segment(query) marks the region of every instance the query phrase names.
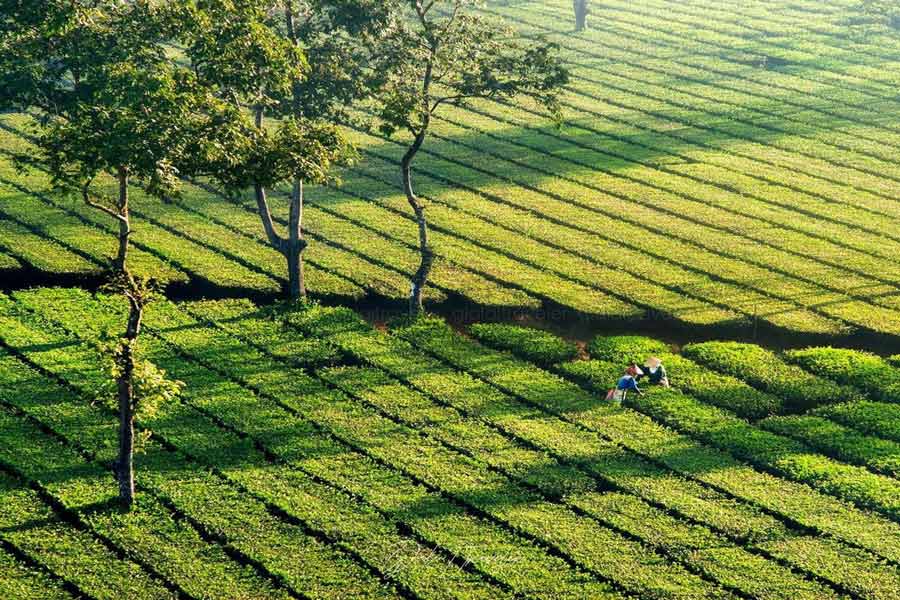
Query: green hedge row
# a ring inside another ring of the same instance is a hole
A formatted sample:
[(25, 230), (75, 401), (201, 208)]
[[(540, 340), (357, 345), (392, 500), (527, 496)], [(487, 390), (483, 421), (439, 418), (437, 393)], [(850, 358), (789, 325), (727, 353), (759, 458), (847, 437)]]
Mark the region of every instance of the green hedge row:
[(726, 455), (665, 429), (643, 416), (626, 409), (611, 406), (548, 373), (506, 355), (489, 351), (463, 338), (437, 320), (423, 320), (399, 331), (401, 335), (458, 368), (466, 369), (481, 378), (579, 426), (593, 430), (638, 453), (696, 479), (821, 531), (825, 531), (886, 556), (900, 556), (900, 527), (884, 517), (858, 510), (828, 495), (813, 491), (807, 486), (781, 479), (752, 469)]
[(11, 600), (75, 600), (76, 597), (69, 592), (61, 580), (50, 575), (42, 568), (36, 568), (19, 560), (17, 556), (12, 555), (4, 549), (0, 549), (0, 597), (7, 598)]
[(827, 347), (820, 347), (786, 352), (785, 356), (787, 360), (802, 367), (811, 373), (834, 380), (840, 383), (856, 387), (875, 399), (890, 402), (900, 402), (900, 370), (884, 359), (874, 354), (860, 351)]
[[(69, 523), (54, 512), (26, 482), (0, 472), (0, 537), (34, 562), (39, 563), (84, 593), (99, 599), (112, 600), (126, 594), (130, 597), (165, 600), (174, 600), (174, 594), (151, 576), (137, 564), (120, 556), (91, 533)], [(19, 417), (0, 409), (0, 442), (12, 450), (33, 436), (40, 440), (42, 433)], [(52, 588), (47, 588), (48, 597), (52, 594)]]
[[(784, 411), (782, 403), (776, 396), (753, 388), (734, 376), (718, 373), (680, 355), (672, 353), (664, 342), (640, 336), (597, 336), (591, 343), (589, 349), (593, 358), (620, 364), (635, 362), (642, 365), (649, 356), (656, 356), (662, 360), (673, 387), (680, 389), (709, 404), (731, 411), (744, 418), (755, 420)], [(578, 367), (562, 366), (570, 373), (573, 369), (588, 376), (587, 380), (599, 390), (605, 385), (610, 386), (609, 380), (597, 387), (600, 382), (600, 375), (605, 369), (599, 370), (598, 375), (591, 375), (590, 371), (598, 371), (598, 365)]]
[(628, 402), (642, 412), (665, 424), (722, 449), (743, 460), (869, 509), (877, 510), (894, 519), (900, 520), (900, 483), (892, 478), (874, 474), (862, 468), (845, 464), (812, 452), (807, 446), (791, 439), (754, 426), (717, 408), (704, 405), (687, 396), (665, 390), (655, 390), (643, 397), (629, 396)]
[(668, 355), (672, 354), (670, 346), (662, 341), (643, 336), (632, 335), (605, 336), (601, 335), (592, 339), (588, 346), (588, 351), (592, 358), (610, 362), (626, 364), (634, 362), (642, 366), (647, 358), (654, 356)]
[(786, 410), (801, 412), (824, 405), (860, 399), (860, 392), (850, 386), (842, 385), (809, 373), (797, 366), (789, 364), (773, 352), (752, 344), (732, 342), (706, 342), (687, 346), (682, 350), (685, 356), (719, 371), (745, 381), (757, 388), (775, 395), (782, 399)]
[(504, 324), (495, 324), (481, 323), (469, 326), (469, 331), (476, 339), (489, 346), (509, 351), (534, 362), (548, 366), (573, 359), (577, 354), (578, 350), (576, 345), (548, 332), (533, 328)]
[[(538, 452), (531, 451), (512, 443), (477, 421), (467, 420), (457, 411), (436, 405), (422, 396), (386, 377), (382, 372), (369, 369), (340, 367), (321, 371), (320, 376), (367, 404), (463, 453), (493, 466), (516, 480), (523, 479), (553, 498), (591, 489), (590, 480), (570, 467), (562, 467)], [(619, 557), (616, 566), (605, 566), (612, 579), (629, 588), (633, 586), (654, 597), (668, 594), (667, 587), (685, 589), (685, 579), (676, 573), (668, 584), (663, 585), (658, 574), (654, 575), (642, 563), (631, 542), (616, 541), (609, 531), (587, 522), (583, 527), (611, 547), (615, 547)], [(257, 315), (259, 311), (248, 312), (244, 321), (223, 319), (227, 328), (237, 335), (253, 333), (251, 341), (263, 344), (272, 339), (272, 332), (280, 331), (278, 325)], [(361, 342), (373, 332), (368, 326), (362, 327), (357, 317), (348, 311), (348, 322), (338, 326), (339, 334), (348, 344)], [(588, 513), (601, 522), (609, 522), (602, 510)], [(566, 512), (556, 511), (559, 523), (567, 522)], [(384, 359), (390, 355), (373, 347), (373, 351)], [(510, 484), (510, 497), (520, 493)], [(279, 354), (275, 343), (273, 355)], [(586, 511), (587, 502), (579, 507)]]
[[(779, 523), (735, 505), (732, 500), (723, 498), (721, 505), (715, 502), (716, 493), (708, 489), (691, 489), (691, 484), (674, 478), (654, 465), (637, 461), (616, 447), (598, 447), (596, 437), (590, 443), (583, 432), (562, 426), (552, 427), (546, 417), (491, 388), (411, 349), (406, 343), (375, 332), (350, 310), (316, 308), (289, 316), (293, 324), (301, 324), (304, 330), (332, 341), (358, 360), (381, 367), (433, 397), (442, 398), (465, 413), (482, 419), (517, 437), (543, 448), (550, 454), (584, 467), (597, 475), (668, 505), (716, 522), (717, 526), (729, 531), (742, 530), (751, 537), (760, 536), (759, 548), (825, 577), (830, 577), (865, 594), (871, 592), (873, 580), (891, 582), (891, 573), (875, 566), (876, 559), (869, 557), (868, 564), (864, 552), (850, 565), (841, 559), (830, 565), (818, 562), (810, 555), (794, 556), (788, 548), (776, 542)], [(752, 586), (752, 574), (744, 578), (746, 571), (734, 565), (733, 576), (746, 589)], [(437, 344), (445, 348), (450, 341), (442, 338)], [(488, 352), (489, 363), (495, 362), (497, 356)], [(760, 527), (758, 533), (746, 532), (748, 528)], [(398, 402), (404, 404), (407, 400), (401, 396)]]
[[(14, 468), (56, 501), (83, 527), (93, 532), (119, 553), (146, 567), (152, 574), (174, 584), (180, 592), (195, 596), (227, 599), (239, 595), (257, 594), (261, 598), (289, 598), (286, 590), (274, 588), (250, 568), (239, 564), (229, 557), (221, 547), (205, 542), (189, 524), (174, 515), (155, 497), (145, 493), (139, 498), (136, 509), (124, 515), (112, 501), (115, 491), (115, 483), (99, 464), (86, 462), (76, 452), (43, 433), (34, 426), (7, 413), (1, 416), (0, 433), (7, 441), (27, 439), (29, 443), (16, 446), (0, 445), (0, 460)], [(104, 594), (138, 594), (134, 587), (143, 588), (142, 577), (134, 577), (134, 585), (129, 580), (105, 582), (110, 586)], [(97, 580), (96, 585), (103, 586), (104, 582)]]
[[(756, 256), (755, 266), (751, 267), (748, 261), (740, 261), (745, 257), (735, 251), (731, 256), (732, 263), (745, 272), (746, 282), (751, 277), (761, 278), (766, 274), (771, 281), (773, 276), (778, 280), (765, 290), (756, 288), (770, 296), (779, 295), (784, 301), (784, 305), (797, 304), (785, 290), (800, 289), (811, 297), (818, 297), (824, 294), (844, 293), (846, 301), (815, 305), (809, 303), (805, 304), (809, 310), (819, 314), (827, 313), (839, 319), (864, 326), (872, 323), (871, 319), (867, 320), (858, 315), (865, 310), (870, 311), (870, 315), (878, 315), (878, 326), (883, 326), (895, 330), (900, 323), (892, 313), (892, 306), (889, 300), (877, 300), (874, 304), (888, 304), (888, 306), (872, 306), (872, 302), (864, 305), (865, 301), (853, 302), (849, 296), (855, 292), (853, 288), (842, 281), (835, 283), (830, 282), (824, 287), (818, 284), (812, 277), (794, 277), (790, 274), (774, 273), (766, 267), (766, 255)], [(776, 265), (783, 271), (790, 271), (796, 268), (793, 263), (797, 261), (796, 254), (782, 253), (777, 259)], [(786, 319), (802, 317), (796, 310), (784, 306), (779, 315), (764, 308), (765, 318)], [(694, 193), (698, 187), (694, 181), (684, 180), (677, 182), (684, 193)], [(741, 240), (726, 239), (712, 249), (714, 254), (718, 248), (740, 245)], [(565, 169), (566, 165), (559, 167), (550, 167), (549, 172), (561, 172), (560, 169)], [(727, 219), (732, 215), (716, 215), (715, 221)], [(480, 122), (476, 128), (480, 131), (485, 130), (485, 125)], [(822, 264), (815, 264), (819, 271), (818, 275), (821, 277)], [(548, 177), (554, 187), (558, 185), (557, 180)], [(832, 264), (830, 273), (837, 273), (836, 268)], [(854, 281), (867, 281), (864, 275)], [(504, 172), (516, 172), (514, 167)], [(803, 264), (799, 268), (809, 268), (808, 264)], [(581, 174), (582, 178), (591, 176), (593, 172), (588, 175)], [(681, 223), (686, 230), (691, 227)], [(482, 148), (485, 144), (479, 143), (478, 148)], [(573, 192), (572, 196), (577, 198), (577, 192)], [(671, 198), (667, 198), (667, 202), (671, 202)], [(718, 196), (723, 193), (718, 190)], [(657, 177), (656, 182), (662, 181)], [(705, 237), (709, 237), (708, 230)], [(696, 249), (692, 255), (697, 254)], [(770, 248), (768, 254), (772, 255)]]
[(900, 443), (866, 435), (823, 417), (810, 415), (794, 415), (768, 418), (760, 422), (759, 426), (769, 431), (793, 438), (805, 444), (839, 460), (867, 467), (876, 472), (895, 477), (900, 476)]
[(883, 403), (864, 400), (855, 402), (845, 403), (823, 407), (812, 412), (811, 414), (822, 416), (870, 435), (900, 443), (900, 405), (892, 403)]
[[(554, 462), (544, 454), (528, 450), (498, 436), (497, 432), (451, 408), (439, 405), (422, 394), (404, 386), (381, 370), (365, 367), (344, 367), (325, 371), (324, 376), (347, 392), (400, 417), (407, 423), (461, 449), (476, 458), (554, 496), (563, 498), (564, 502), (655, 547), (669, 558), (682, 563), (729, 587), (753, 596), (782, 597), (778, 590), (791, 589), (790, 597), (826, 598), (831, 591), (800, 579), (779, 565), (745, 550), (701, 525), (686, 523), (632, 495), (593, 492), (590, 479), (581, 472)], [(765, 583), (760, 585), (759, 573), (765, 573)]]

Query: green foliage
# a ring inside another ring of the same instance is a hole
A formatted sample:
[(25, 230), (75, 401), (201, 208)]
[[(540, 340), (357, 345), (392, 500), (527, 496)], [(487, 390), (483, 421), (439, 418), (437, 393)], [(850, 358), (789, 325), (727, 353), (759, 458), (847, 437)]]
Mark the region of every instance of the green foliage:
[(836, 459), (867, 467), (873, 471), (897, 478), (900, 474), (900, 443), (865, 435), (851, 428), (840, 425), (826, 418), (810, 415), (774, 417), (760, 421), (759, 426), (778, 434), (791, 437)]
[[(876, 475), (858, 467), (850, 466), (814, 453), (806, 446), (793, 440), (753, 426), (716, 408), (702, 405), (693, 399), (673, 391), (653, 390), (644, 397), (628, 396), (628, 402), (640, 410), (665, 423), (724, 450), (742, 459), (863, 506), (880, 511), (892, 518), (900, 517), (900, 486), (895, 479)], [(772, 427), (777, 427), (778, 421), (774, 421)]]
[(618, 363), (625, 365), (632, 363), (643, 365), (647, 358), (672, 353), (669, 345), (663, 342), (648, 337), (632, 335), (606, 336), (601, 335), (594, 338), (587, 348), (592, 358)]
[(203, 170), (198, 161), (213, 142), (228, 109), (209, 95), (192, 71), (170, 60), (165, 53), (171, 32), (171, 21), (155, 3), (124, 3), (111, 1), (66, 3), (53, 0), (27, 16), (20, 2), (12, 9), (16, 19), (0, 30), (0, 46), (17, 48), (13, 54), (6, 53), (2, 70), (13, 82), (1, 88), (0, 106), (41, 112), (36, 133), (37, 154), (19, 155), (22, 166), (38, 164), (47, 167), (56, 186), (67, 191), (84, 191), (102, 174), (126, 174), (135, 182), (142, 182), (150, 193), (162, 196), (177, 193), (179, 177)]
[[(571, 423), (603, 435), (633, 452), (654, 457), (679, 473), (687, 473), (701, 481), (724, 487), (738, 498), (753, 497), (756, 503), (786, 511), (799, 520), (816, 519), (820, 527), (831, 528), (835, 522), (812, 516), (828, 512), (841, 521), (846, 517), (837, 517), (848, 508), (828, 496), (835, 494), (893, 514), (897, 497), (894, 481), (814, 455), (805, 450), (797, 454), (792, 451), (782, 457), (777, 452), (799, 447), (792, 442), (754, 428), (741, 419), (671, 390), (652, 388), (648, 396), (668, 401), (683, 398), (692, 405), (690, 419), (708, 424), (709, 419), (724, 419), (723, 424), (739, 426), (733, 451), (740, 455), (744, 449), (764, 447), (770, 442), (776, 442), (770, 453), (761, 453), (767, 458), (766, 467), (802, 482), (794, 484), (782, 478), (771, 478), (751, 469), (686, 437), (678, 435), (628, 410), (611, 406), (546, 372), (508, 356), (485, 350), (431, 319), (426, 325), (403, 331), (403, 336), (457, 368), (463, 368), (500, 389)], [(806, 484), (817, 485), (823, 493), (811, 493)], [(706, 430), (699, 426), (697, 435)], [(784, 492), (772, 492), (777, 487)], [(818, 507), (811, 513), (810, 506)]]
[(256, 128), (246, 119), (233, 122), (230, 126), (235, 127), (228, 142), (211, 151), (208, 156), (208, 167), (210, 174), (230, 192), (236, 193), (255, 183), (271, 188), (298, 179), (314, 184), (338, 183), (335, 167), (350, 165), (356, 154), (338, 128), (333, 124), (301, 118), (290, 117), (280, 120), (274, 127)]
[[(136, 418), (141, 419), (153, 418), (157, 414), (163, 404), (176, 400), (184, 390), (185, 382), (168, 378), (166, 371), (147, 359), (135, 360), (132, 383), (134, 387), (134, 403), (136, 411)], [(100, 349), (107, 362), (104, 368), (109, 377), (95, 394), (96, 399), (112, 411), (117, 410), (116, 382), (122, 373), (121, 361), (117, 358), (121, 351), (121, 345), (106, 345)], [(149, 437), (149, 432), (140, 432), (144, 443)]]
[(900, 404), (874, 402), (866, 400), (857, 401), (822, 407), (812, 413), (833, 420), (858, 430), (866, 434), (875, 436), (896, 442), (900, 442)]
[(532, 328), (503, 324), (491, 324), (481, 323), (470, 326), (468, 331), (477, 339), (486, 345), (499, 349), (509, 351), (528, 360), (547, 366), (573, 359), (577, 353), (577, 347), (572, 343), (564, 340), (548, 332)]
[(756, 345), (732, 342), (708, 342), (684, 347), (684, 354), (688, 357), (722, 372), (743, 380), (762, 390), (778, 396), (783, 402), (787, 410), (801, 412), (826, 404), (842, 402), (859, 398), (860, 394), (856, 389), (845, 385), (840, 385), (807, 372), (796, 366), (788, 364), (774, 353)]
[(810, 372), (859, 389), (876, 399), (900, 403), (900, 371), (884, 359), (874, 354), (860, 351), (827, 347), (789, 351), (785, 355), (787, 360), (801, 366)]
[(432, 114), (443, 105), (463, 106), (477, 98), (505, 99), (521, 96), (532, 96), (558, 118), (560, 114), (558, 95), (561, 87), (568, 82), (568, 72), (556, 56), (557, 44), (520, 41), (500, 22), (473, 10), (480, 4), (479, 0), (438, 0), (430, 3), (400, 2), (405, 9), (398, 20), (397, 29), (388, 39), (386, 79), (379, 95), (381, 131), (389, 135), (398, 130), (418, 135), (428, 130)]
[(852, 30), (866, 34), (877, 32), (891, 31), (895, 32), (900, 29), (900, 5), (894, 0), (859, 0), (854, 12), (848, 20)]
[(616, 382), (623, 375), (623, 369), (620, 364), (597, 360), (585, 360), (562, 363), (554, 367), (567, 377), (572, 379), (592, 389), (599, 394), (605, 392), (615, 386)]

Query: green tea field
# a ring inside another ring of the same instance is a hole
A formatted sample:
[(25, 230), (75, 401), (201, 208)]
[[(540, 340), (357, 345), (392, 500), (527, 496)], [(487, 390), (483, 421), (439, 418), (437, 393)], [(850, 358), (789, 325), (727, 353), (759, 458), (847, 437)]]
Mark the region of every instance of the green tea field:
[[(573, 76), (562, 97), (565, 122), (560, 129), (527, 105), (480, 102), (468, 109), (451, 109), (438, 118), (418, 168), (418, 190), (427, 200), (437, 258), (429, 300), (462, 299), (479, 306), (533, 309), (549, 305), (590, 317), (633, 318), (652, 313), (694, 325), (759, 321), (795, 332), (838, 334), (857, 329), (900, 334), (898, 253), (900, 102), (896, 97), (900, 40), (875, 36), (854, 42), (841, 23), (851, 2), (601, 2), (588, 32), (570, 36), (569, 1), (512, 1), (487, 5), (527, 35), (543, 34), (560, 43)], [(362, 156), (340, 187), (307, 191), (309, 286), (315, 296), (354, 300), (368, 294), (403, 299), (408, 289), (406, 274), (416, 263), (414, 230), (399, 184), (400, 139), (359, 131), (351, 132)], [(282, 284), (248, 198), (227, 201), (214, 187), (189, 185), (180, 201), (166, 205), (147, 197), (136, 202), (136, 263), (167, 280), (206, 280), (222, 287), (274, 293)], [(19, 175), (6, 163), (0, 173), (3, 217), (0, 250), (9, 269), (23, 263), (45, 273), (91, 273), (113, 250), (104, 215), (85, 214), (76, 204), (49, 196), (40, 173)], [(28, 146), (23, 116), (5, 115), (0, 146), (7, 150)]]
[[(472, 11), (501, 20), (523, 39), (553, 41), (569, 74), (559, 97), (562, 119), (557, 123), (532, 98), (480, 98), (437, 111), (412, 170), (427, 215), (435, 261), (424, 296), (426, 314), (402, 319), (421, 250), (400, 167), (412, 135), (365, 126), (375, 108), (360, 102), (340, 127), (358, 154), (337, 181), (306, 186), (302, 209), (306, 284), (311, 302), (284, 302), (285, 259), (266, 237), (252, 189), (236, 195), (208, 177), (183, 177), (181, 195), (164, 196), (132, 183), (129, 270), (161, 283), (131, 340), (110, 350), (135, 311), (133, 297), (103, 284), (118, 247), (116, 221), (56, 188), (47, 168), (22, 168), (17, 156), (38, 155), (41, 114), (10, 109), (0, 113), (0, 600), (388, 600), (900, 600), (900, 183), (900, 34), (857, 28), (859, 0), (591, 0), (587, 29), (574, 33), (571, 0), (490, 0)], [(158, 378), (176, 381), (177, 390), (135, 411), (134, 506), (120, 506), (123, 383), (138, 397)], [(672, 387), (646, 384), (618, 402), (606, 396), (629, 364), (660, 358)], [(292, 186), (282, 183), (269, 189), (275, 225), (286, 226)], [(107, 174), (90, 183), (114, 196), (118, 182)], [(133, 348), (138, 362), (115, 362)]]

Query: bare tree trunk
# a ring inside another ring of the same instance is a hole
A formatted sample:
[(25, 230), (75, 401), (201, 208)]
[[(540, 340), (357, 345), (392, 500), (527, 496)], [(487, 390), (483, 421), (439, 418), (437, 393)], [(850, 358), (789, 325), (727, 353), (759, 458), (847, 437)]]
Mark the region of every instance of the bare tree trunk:
[(140, 331), (144, 305), (137, 299), (129, 296), (130, 307), (127, 328), (117, 357), (118, 367), (117, 383), (119, 416), (119, 453), (116, 469), (118, 479), (120, 502), (125, 509), (129, 509), (133, 506), (135, 497), (134, 454), (134, 438), (135, 410), (136, 406), (133, 381), (135, 361), (134, 356), (135, 343)]
[(113, 263), (114, 269), (123, 273), (127, 273), (127, 256), (131, 231), (130, 224), (128, 180), (128, 174), (126, 168), (120, 167), (118, 173), (119, 191), (117, 207), (119, 227), (117, 255)]
[(423, 292), (428, 280), (434, 260), (434, 255), (429, 243), (429, 235), (424, 206), (416, 195), (412, 186), (411, 167), (414, 157), (423, 144), (427, 128), (427, 124), (421, 130), (404, 156), (401, 162), (404, 191), (414, 214), (418, 229), (420, 260), (420, 264), (411, 280), (411, 287), (409, 299), (409, 315), (413, 317), (420, 315), (423, 311)]
[(289, 237), (284, 252), (288, 261), (289, 287), (289, 296), (292, 301), (306, 299), (306, 291), (304, 277), (303, 252), (307, 245), (302, 229), (303, 207), (303, 180), (297, 179), (294, 184), (291, 200), (289, 223)]
[(588, 6), (588, 0), (574, 0), (574, 5), (576, 25), (575, 29), (579, 32), (584, 30), (587, 26)]

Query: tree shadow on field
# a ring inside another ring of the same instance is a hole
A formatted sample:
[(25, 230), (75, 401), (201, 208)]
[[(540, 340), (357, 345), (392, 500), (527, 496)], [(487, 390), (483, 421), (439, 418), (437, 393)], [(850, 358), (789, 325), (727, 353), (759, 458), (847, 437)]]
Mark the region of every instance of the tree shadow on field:
[[(480, 244), (472, 250), (489, 260), (490, 252), (514, 253), (517, 261), (539, 268), (546, 260), (528, 250), (509, 250), (499, 236), (504, 229), (511, 240), (523, 235), (530, 244), (596, 261), (598, 256), (563, 240), (574, 233), (603, 251), (598, 258), (606, 266), (618, 265), (619, 248), (645, 255), (648, 262), (674, 262), (696, 276), (741, 285), (727, 270), (709, 270), (688, 252), (673, 254), (659, 243), (668, 238), (674, 247), (693, 248), (714, 259), (743, 261), (762, 269), (865, 302), (887, 301), (896, 291), (868, 291), (864, 285), (848, 289), (831, 280), (804, 274), (810, 264), (822, 269), (847, 270), (878, 285), (897, 287), (883, 243), (900, 241), (891, 237), (900, 214), (874, 215), (864, 210), (849, 220), (833, 210), (824, 215), (815, 204), (786, 201), (775, 207), (772, 184), (756, 190), (761, 183), (750, 179), (760, 173), (731, 173), (718, 167), (707, 170), (703, 154), (721, 151), (699, 148), (695, 145), (746, 144), (728, 128), (680, 126), (656, 131), (638, 131), (626, 122), (597, 125), (602, 117), (583, 117), (560, 130), (534, 116), (529, 127), (521, 127), (498, 112), (497, 107), (483, 104), (468, 111), (448, 111), (437, 124), (415, 166), (417, 189), (443, 213), (433, 227), (443, 235)], [(395, 233), (377, 222), (408, 218), (400, 190), (398, 161), (403, 148), (392, 140), (361, 136), (363, 160), (346, 174), (342, 190), (310, 192), (310, 200), (406, 244), (414, 243), (413, 225)], [(848, 241), (817, 230), (816, 223), (830, 224), (851, 236), (868, 236), (868, 241), (852, 243), (856, 265), (832, 258)], [(754, 121), (753, 108), (778, 108), (778, 101), (755, 101), (730, 112), (733, 120)], [(779, 231), (790, 237), (801, 231), (825, 246), (822, 253), (780, 240)], [(824, 307), (814, 297), (775, 290), (777, 295), (815, 312)], [(758, 130), (754, 134), (762, 144), (793, 139), (801, 147), (804, 140), (772, 130)], [(839, 126), (822, 118), (801, 128), (810, 134), (827, 134)], [(852, 206), (853, 188), (834, 184), (831, 202), (845, 201)], [(644, 231), (660, 239), (651, 253), (638, 235), (620, 235), (621, 230)], [(743, 244), (774, 254), (771, 263), (745, 255)], [(676, 123), (684, 111), (673, 108), (655, 117)], [(609, 293), (621, 292), (610, 281), (593, 281), (589, 284)], [(789, 186), (795, 179), (789, 166), (774, 166)], [(356, 210), (356, 206), (374, 203), (387, 209), (378, 214)], [(697, 301), (716, 303), (719, 299), (698, 291)], [(625, 297), (647, 311), (653, 307), (641, 305), (624, 290)], [(486, 238), (479, 231), (499, 224)], [(499, 115), (504, 123), (485, 118), (488, 113)], [(733, 225), (734, 218), (746, 220), (748, 225)], [(676, 288), (669, 291), (691, 295), (687, 289)], [(650, 285), (666, 286), (650, 278)]]

